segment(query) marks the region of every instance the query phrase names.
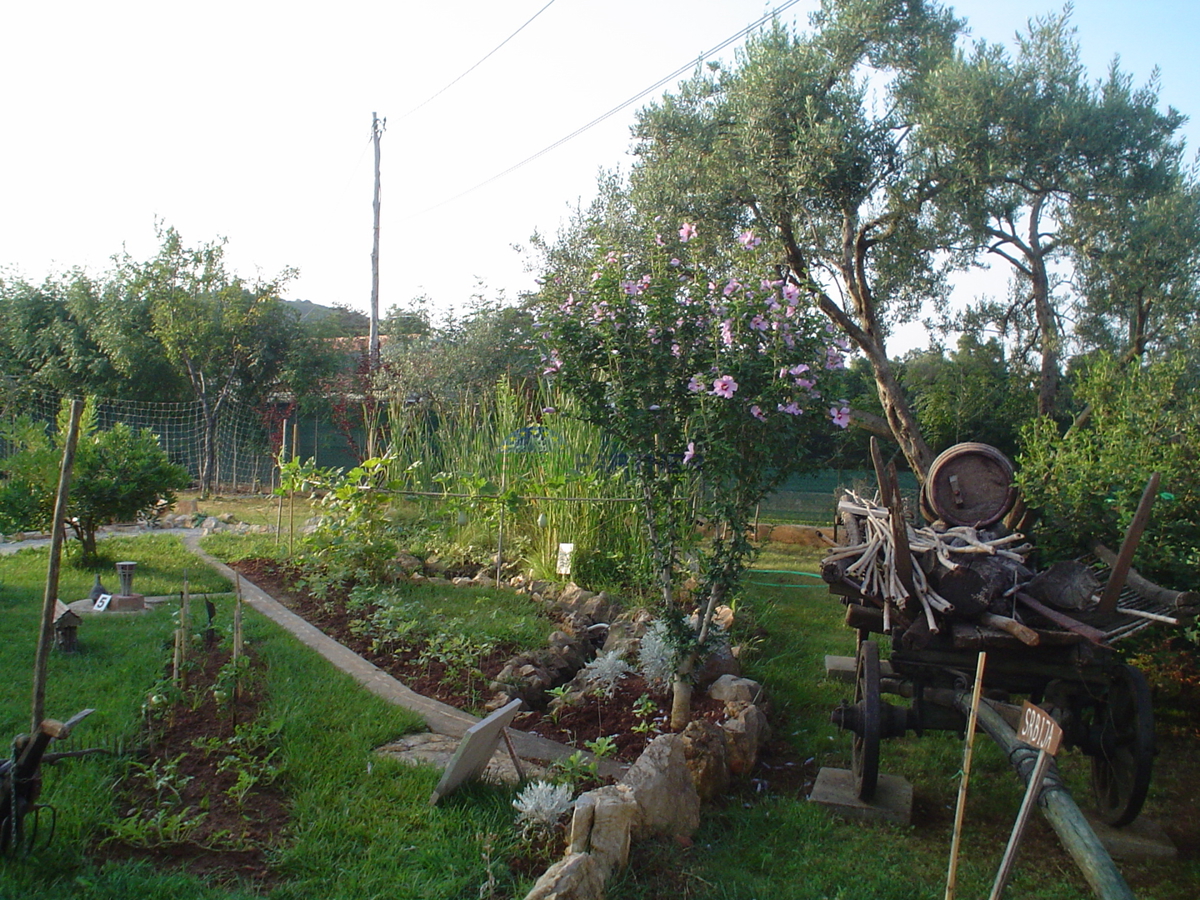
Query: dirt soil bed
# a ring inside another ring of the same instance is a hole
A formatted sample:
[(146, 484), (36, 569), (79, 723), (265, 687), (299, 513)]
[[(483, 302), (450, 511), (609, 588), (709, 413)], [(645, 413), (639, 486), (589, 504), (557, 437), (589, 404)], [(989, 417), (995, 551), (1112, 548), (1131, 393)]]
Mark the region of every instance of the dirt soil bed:
[[(480, 679), (445, 678), (444, 666), (438, 663), (421, 661), (423, 645), (420, 641), (378, 649), (370, 637), (356, 633), (350, 626), (355, 617), (345, 611), (344, 598), (331, 594), (320, 601), (297, 583), (294, 570), (273, 560), (257, 559), (235, 562), (232, 567), (281, 603), (336, 640), (420, 694), (478, 714), (491, 695), (487, 685), (514, 654), (516, 648), (499, 646), (482, 661)], [(666, 717), (671, 703), (664, 693), (650, 690), (639, 675), (623, 678), (611, 696), (589, 696), (555, 716), (541, 709), (524, 712), (514, 721), (514, 727), (583, 750), (588, 742), (609, 736), (618, 747), (614, 759), (631, 763), (654, 737), (667, 730)], [(693, 696), (693, 716), (718, 721), (724, 715), (724, 704), (698, 691)], [(655, 716), (643, 717), (634, 712), (634, 704), (644, 694), (648, 694), (659, 709)], [(634, 730), (649, 721), (650, 729)]]
[(146, 744), (117, 786), (118, 833), (102, 836), (91, 850), (96, 861), (144, 859), (178, 866), (191, 873), (217, 883), (249, 881), (264, 889), (274, 883), (267, 857), (284, 833), (289, 818), (284, 793), (273, 784), (273, 742), (258, 721), (258, 698), (253, 664), (245, 668), (241, 698), (225, 681), (213, 692), (230, 657), (229, 651), (212, 651), (199, 655), (182, 698), (173, 704), (167, 693), (149, 695)]

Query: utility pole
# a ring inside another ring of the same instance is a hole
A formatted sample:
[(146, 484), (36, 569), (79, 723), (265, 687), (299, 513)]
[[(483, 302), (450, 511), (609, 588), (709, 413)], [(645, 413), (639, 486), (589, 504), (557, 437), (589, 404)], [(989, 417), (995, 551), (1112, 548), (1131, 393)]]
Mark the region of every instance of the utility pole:
[(380, 228), (380, 138), (386, 127), (386, 119), (380, 120), (375, 112), (372, 112), (372, 138), (374, 146), (373, 240), (373, 247), (371, 256), (372, 268), (372, 279), (370, 317), (369, 348), (370, 370), (378, 368), (380, 358), (379, 327), (379, 250)]

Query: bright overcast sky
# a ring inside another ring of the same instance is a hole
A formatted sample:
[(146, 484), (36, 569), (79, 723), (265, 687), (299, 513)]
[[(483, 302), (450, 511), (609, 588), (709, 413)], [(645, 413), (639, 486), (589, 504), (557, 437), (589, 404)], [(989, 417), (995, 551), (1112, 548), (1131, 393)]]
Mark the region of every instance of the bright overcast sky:
[[(34, 280), (78, 266), (96, 273), (123, 247), (142, 260), (155, 253), (155, 220), (177, 227), (190, 245), (225, 236), (230, 264), (240, 275), (273, 277), (289, 265), (300, 271), (284, 293), (290, 298), (369, 309), (372, 161), (370, 129), (372, 111), (388, 119), (382, 145), (381, 312), (426, 293), (437, 310), (462, 309), (479, 282), (512, 298), (533, 283), (514, 249), (536, 230), (552, 235), (577, 201), (590, 199), (599, 170), (625, 164), (635, 105), (515, 171), (491, 180), (698, 58), (787, 0), (465, 0), (436, 2), (347, 0), (337, 4), (216, 0), (200, 3), (130, 0), (12, 2), (0, 10), (0, 124), (0, 269)], [(1098, 79), (1116, 53), (1139, 85), (1160, 68), (1163, 101), (1200, 118), (1200, 4), (1193, 0), (1077, 0), (1074, 17), (1089, 70)], [(1035, 0), (967, 0), (953, 5), (979, 38), (1007, 41), (1029, 18), (1060, 7)], [(783, 13), (784, 20), (805, 23), (817, 0), (801, 0)], [(1186, 126), (1190, 153), (1200, 144), (1200, 121)], [(410, 112), (478, 62), (478, 66), (418, 110)]]

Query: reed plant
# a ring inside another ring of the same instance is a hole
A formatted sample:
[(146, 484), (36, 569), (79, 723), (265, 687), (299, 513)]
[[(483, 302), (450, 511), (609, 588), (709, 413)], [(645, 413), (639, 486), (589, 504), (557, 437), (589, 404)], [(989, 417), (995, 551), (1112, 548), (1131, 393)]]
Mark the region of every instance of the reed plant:
[(574, 544), (574, 575), (594, 584), (632, 586), (643, 576), (642, 562), (647, 557), (645, 539), (630, 494), (623, 453), (600, 429), (577, 418), (570, 398), (545, 383), (518, 385), (502, 380), (490, 391), (462, 396), (455, 404), (395, 403), (391, 411), (393, 471), (422, 499), (432, 545), (446, 554), (493, 556), (499, 549), (506, 559), (519, 558), (527, 572), (538, 578), (556, 578), (559, 543)]

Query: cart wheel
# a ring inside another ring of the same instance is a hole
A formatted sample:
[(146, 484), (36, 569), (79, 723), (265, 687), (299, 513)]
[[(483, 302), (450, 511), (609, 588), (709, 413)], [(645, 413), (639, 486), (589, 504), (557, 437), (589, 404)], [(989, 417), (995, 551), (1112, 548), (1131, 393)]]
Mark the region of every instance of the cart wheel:
[(872, 800), (876, 791), (881, 733), (881, 702), (879, 654), (877, 642), (870, 640), (860, 641), (856, 664), (855, 703), (860, 711), (860, 733), (853, 734), (852, 751), (852, 771), (858, 798), (867, 802)]
[(1154, 725), (1150, 690), (1140, 670), (1128, 665), (1121, 665), (1117, 671), (1109, 688), (1105, 704), (1097, 712), (1100, 734), (1099, 748), (1092, 758), (1092, 788), (1102, 820), (1115, 827), (1127, 825), (1137, 817), (1145, 800), (1150, 782), (1154, 748)]

